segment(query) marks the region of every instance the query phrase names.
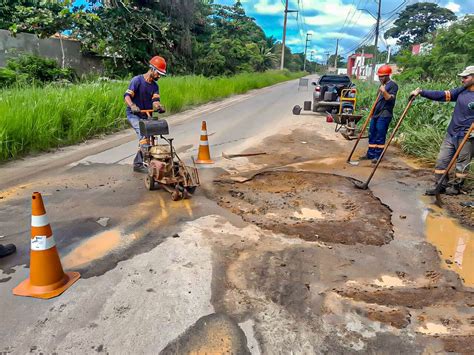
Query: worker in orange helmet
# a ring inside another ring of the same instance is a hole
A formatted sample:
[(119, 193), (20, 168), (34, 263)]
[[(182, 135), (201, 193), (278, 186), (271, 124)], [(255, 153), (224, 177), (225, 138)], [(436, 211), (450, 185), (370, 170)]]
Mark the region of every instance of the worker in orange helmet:
[(166, 63), (165, 59), (159, 56), (154, 56), (149, 63), (149, 70), (144, 74), (133, 77), (124, 95), (124, 99), (127, 106), (126, 111), (127, 119), (137, 134), (139, 141), (139, 149), (134, 159), (133, 166), (133, 171), (147, 173), (148, 169), (144, 164), (142, 150), (143, 145), (148, 144), (148, 138), (140, 135), (139, 124), (139, 120), (149, 118), (146, 114), (141, 112), (141, 110), (154, 110), (163, 113), (164, 109), (160, 103), (160, 94), (157, 82), (162, 75), (166, 75)]
[(370, 123), (369, 134), (369, 146), (366, 155), (360, 158), (361, 159), (371, 160), (373, 164), (376, 163), (380, 156), (385, 146), (386, 135), (393, 116), (393, 110), (395, 105), (398, 86), (391, 78), (392, 70), (389, 65), (385, 64), (380, 67), (377, 72), (378, 77), (381, 84), (378, 91), (379, 97), (376, 103)]

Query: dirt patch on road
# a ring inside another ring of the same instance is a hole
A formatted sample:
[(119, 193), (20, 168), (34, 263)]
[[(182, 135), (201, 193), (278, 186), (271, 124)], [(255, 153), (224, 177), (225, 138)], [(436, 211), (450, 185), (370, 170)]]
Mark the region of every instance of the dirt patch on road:
[(461, 203), (468, 203), (474, 201), (474, 187), (470, 194), (454, 196), (450, 196), (442, 195), (442, 200), (444, 207), (449, 211), (450, 215), (458, 219), (460, 223), (469, 227), (474, 228), (474, 207), (470, 207), (462, 206)]
[(242, 182), (220, 180), (216, 182), (216, 192), (219, 205), (229, 209), (234, 213), (240, 215), (245, 221), (253, 223), (263, 228), (288, 235), (296, 236), (307, 241), (320, 241), (347, 244), (354, 244), (358, 243), (379, 246), (390, 242), (393, 237), (391, 221), (391, 211), (368, 191), (357, 190), (349, 178), (336, 175), (307, 172), (277, 171), (268, 171), (256, 175), (249, 180)]

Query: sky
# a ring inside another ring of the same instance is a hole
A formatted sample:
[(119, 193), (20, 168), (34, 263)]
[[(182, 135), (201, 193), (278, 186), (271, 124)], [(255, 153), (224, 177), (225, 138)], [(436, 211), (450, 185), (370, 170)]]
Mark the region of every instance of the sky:
[[(308, 59), (313, 54), (312, 59), (319, 61), (325, 61), (327, 52), (334, 55), (337, 39), (339, 39), (339, 53), (345, 56), (352, 53), (366, 37), (374, 27), (376, 20), (366, 11), (357, 9), (366, 9), (375, 16), (377, 12), (377, 0), (289, 0), (289, 10), (299, 10), (298, 17), (293, 13), (288, 13), (286, 44), (295, 53), (304, 51), (306, 33), (310, 33), (311, 42), (308, 43)], [(284, 14), (284, 0), (240, 0), (248, 16), (255, 18), (258, 25), (263, 28), (267, 36), (274, 36), (277, 40), (282, 41)], [(397, 14), (407, 6), (420, 1), (412, 0), (381, 0), (382, 33), (389, 28), (397, 18)], [(450, 8), (458, 17), (474, 13), (474, 0), (432, 0), (440, 6)], [(381, 34), (379, 38), (379, 50), (385, 50), (387, 45), (394, 45), (396, 40), (391, 39), (385, 40)], [(218, 4), (232, 5), (236, 0), (213, 0)], [(373, 40), (367, 44), (374, 44)]]

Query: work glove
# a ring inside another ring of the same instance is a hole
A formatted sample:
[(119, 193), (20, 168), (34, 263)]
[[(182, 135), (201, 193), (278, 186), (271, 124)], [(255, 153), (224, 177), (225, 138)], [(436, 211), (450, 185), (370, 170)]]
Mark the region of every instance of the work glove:
[(131, 112), (135, 114), (140, 113), (140, 108), (136, 105), (134, 104), (130, 106)]
[(410, 93), (410, 96), (415, 96), (415, 97), (419, 95), (421, 91), (421, 88), (418, 88), (414, 90)]

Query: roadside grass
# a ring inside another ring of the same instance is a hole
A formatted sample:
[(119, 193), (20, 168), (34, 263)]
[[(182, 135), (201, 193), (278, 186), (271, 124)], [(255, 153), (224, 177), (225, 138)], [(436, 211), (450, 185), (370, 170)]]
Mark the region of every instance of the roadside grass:
[[(417, 97), (410, 109), (396, 136), (396, 144), (398, 144), (404, 153), (414, 156), (424, 162), (432, 165), (435, 161), (442, 141), (445, 135), (454, 107), (454, 103), (436, 102), (421, 97)], [(459, 86), (461, 83), (454, 82), (434, 83), (398, 83), (399, 87), (396, 104), (394, 112), (394, 118), (391, 123), (392, 128), (401, 115), (408, 102), (410, 92), (418, 87), (430, 90), (447, 90)], [(363, 110), (365, 118), (376, 97), (377, 91), (379, 84), (370, 84), (363, 81), (355, 80), (358, 91), (358, 106), (357, 111)]]
[[(114, 132), (127, 127), (123, 97), (129, 81), (97, 82), (66, 86), (50, 85), (42, 87), (18, 87), (0, 90), (0, 161), (10, 160), (34, 152), (46, 151), (50, 149), (77, 143), (98, 135)], [(300, 77), (306, 73), (293, 73), (286, 71), (270, 71), (263, 73), (244, 73), (229, 77), (206, 78), (201, 76), (166, 77), (159, 80), (162, 102), (169, 113), (176, 113), (196, 105), (238, 94)]]

